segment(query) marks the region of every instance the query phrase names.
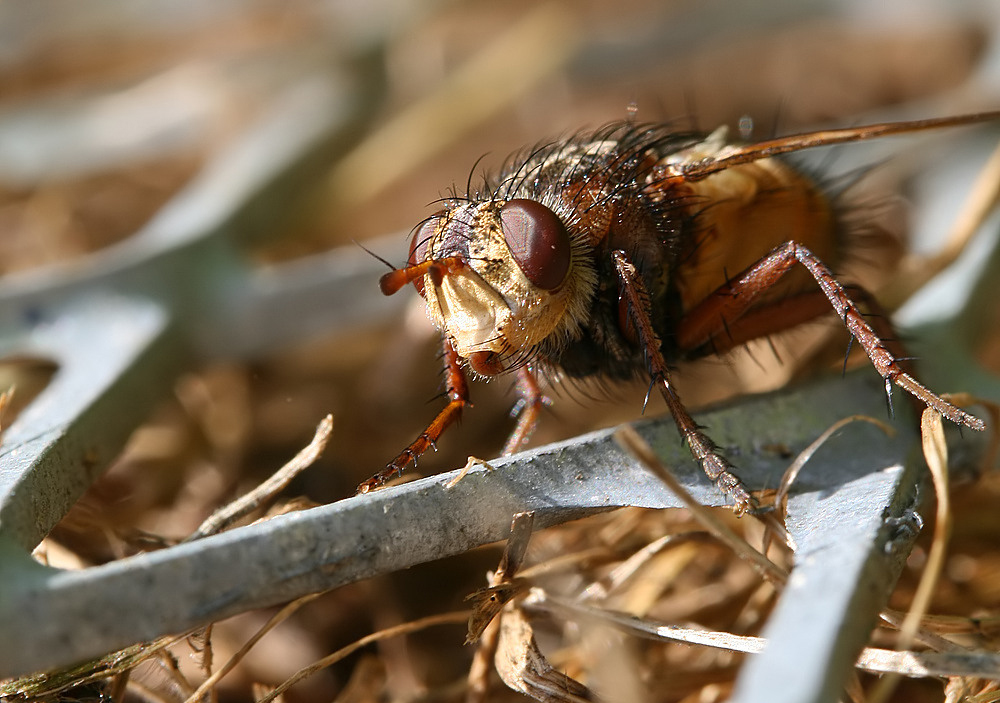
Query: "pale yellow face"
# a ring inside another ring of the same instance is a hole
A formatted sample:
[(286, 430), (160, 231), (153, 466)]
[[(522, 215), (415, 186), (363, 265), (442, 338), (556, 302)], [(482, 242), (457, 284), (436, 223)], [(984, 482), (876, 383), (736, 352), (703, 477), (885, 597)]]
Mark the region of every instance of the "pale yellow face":
[[(546, 247), (553, 249), (566, 244), (565, 255), (532, 267), (522, 254), (520, 261), (508, 243), (520, 221), (501, 215), (505, 203), (488, 202), (463, 205), (442, 216), (426, 247), (425, 260), (461, 255), (468, 266), (446, 274), (436, 286), (431, 274), (424, 277), (424, 292), (429, 316), (448, 337), (459, 356), (467, 359), (476, 353), (491, 352), (499, 355), (504, 371), (525, 358), (539, 345), (551, 338), (571, 339), (579, 336), (582, 317), (595, 284), (593, 268), (585, 259), (584, 248), (573, 243), (569, 235)], [(532, 212), (537, 209), (556, 216), (542, 206), (528, 201)], [(550, 286), (557, 277), (559, 282), (549, 289), (536, 284), (541, 281)], [(535, 277), (533, 282), (522, 268), (522, 264)], [(553, 266), (560, 269), (555, 275), (550, 275)]]

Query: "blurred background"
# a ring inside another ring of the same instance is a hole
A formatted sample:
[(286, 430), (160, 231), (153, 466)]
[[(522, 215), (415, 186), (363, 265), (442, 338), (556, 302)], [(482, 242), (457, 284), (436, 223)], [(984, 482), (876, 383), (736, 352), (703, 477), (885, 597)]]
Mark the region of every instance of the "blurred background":
[[(281, 206), (280, 227), (238, 236), (249, 258), (265, 266), (361, 242), (395, 264), (403, 262), (409, 229), (433, 211), (432, 201), (500, 167), (507, 155), (525, 146), (625, 117), (709, 131), (722, 123), (760, 138), (813, 128), (966, 113), (1000, 108), (1000, 5), (989, 0), (860, 2), (851, 0), (539, 2), (356, 0), (93, 0), (85, 4), (37, 0), (0, 3), (0, 275), (13, 276), (88, 255), (127, 239), (247, 129), (295, 91), (321, 87), (340, 96), (347, 115), (343, 147), (317, 167), (315, 178)], [(191, 368), (120, 458), (45, 543), (52, 563), (93, 565), (185, 536), (215, 507), (262, 480), (304, 445), (325, 413), (335, 416), (334, 438), (323, 459), (292, 486), (302, 505), (344, 498), (416, 435), (439, 407), (438, 342), (411, 290), (408, 311), (382, 323), (330, 330), (317, 339), (291, 339), (276, 355)], [(308, 615), (269, 635), (217, 691), (221, 700), (248, 700), (252, 682), (274, 683), (357, 636), (418, 614), (456, 608), (496, 564), (497, 550), (481, 550), (464, 558), (345, 588), (309, 606)], [(877, 165), (864, 186), (864, 210), (888, 237), (879, 257), (896, 257), (917, 229), (930, 239), (948, 225), (913, 207), (930, 186), (915, 179), (945, 163), (971, 181), (977, 168), (941, 134), (925, 149), (902, 149), (891, 140), (841, 148), (823, 174)], [(428, 634), (430, 647), (389, 644), (379, 654), (390, 665), (386, 686), (392, 698), (455, 698), (471, 654), (458, 632)], [(430, 473), (462, 465), (468, 455), (493, 456), (512, 426), (508, 381), (473, 388), (474, 409), (419, 470)], [(614, 401), (557, 402), (542, 421), (536, 444), (639, 415), (645, 386), (621, 390)], [(773, 373), (744, 375), (741, 360), (695, 369), (680, 382), (692, 406), (779, 384), (796, 370), (792, 363)], [(329, 700), (344, 689), (358, 658), (309, 679), (289, 694), (290, 700)], [(240, 645), (267, 615), (250, 613), (217, 626), (213, 641), (218, 657)], [(152, 669), (145, 685), (157, 701), (183, 699), (177, 679)], [(997, 343), (987, 342), (980, 359), (995, 372)], [(665, 700), (698, 693), (695, 685)], [(936, 206), (953, 215), (956, 202)], [(352, 306), (347, 296), (328, 305)]]

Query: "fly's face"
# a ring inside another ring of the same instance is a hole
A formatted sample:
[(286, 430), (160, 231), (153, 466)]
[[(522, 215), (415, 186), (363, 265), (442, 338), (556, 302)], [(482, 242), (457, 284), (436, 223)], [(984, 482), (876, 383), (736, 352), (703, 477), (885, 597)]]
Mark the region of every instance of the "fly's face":
[(437, 327), (445, 333), (460, 358), (466, 359), (473, 370), (486, 377), (525, 365), (543, 345), (577, 337), (595, 281), (585, 241), (574, 236), (554, 211), (534, 200), (514, 199), (506, 201), (466, 202), (437, 214), (416, 230), (411, 243), (409, 265), (430, 263), (424, 276), (413, 281), (426, 300), (427, 312)]

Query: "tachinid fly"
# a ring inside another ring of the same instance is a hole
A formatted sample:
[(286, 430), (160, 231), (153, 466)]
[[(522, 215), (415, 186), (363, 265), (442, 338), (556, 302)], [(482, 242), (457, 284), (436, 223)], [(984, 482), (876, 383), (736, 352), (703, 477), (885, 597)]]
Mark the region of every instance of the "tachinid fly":
[(424, 221), (413, 234), (407, 265), (381, 278), (382, 292), (392, 295), (411, 281), (426, 301), (428, 314), (443, 334), (448, 403), (422, 434), (381, 471), (359, 487), (362, 493), (381, 485), (432, 446), (469, 403), (467, 371), (478, 377), (518, 374), (522, 410), (504, 453), (514, 452), (533, 431), (543, 402), (536, 375), (554, 380), (602, 377), (611, 381), (645, 376), (662, 394), (684, 440), (709, 477), (734, 500), (738, 511), (751, 510), (755, 503), (717, 448), (690, 416), (671, 384), (669, 366), (678, 361), (719, 354), (835, 310), (885, 380), (888, 394), (894, 383), (954, 422), (981, 431), (984, 423), (925, 388), (908, 373), (883, 341), (888, 330), (875, 329), (859, 307), (868, 297), (844, 288), (829, 269), (842, 261), (840, 222), (826, 194), (814, 180), (778, 157), (782, 154), (812, 147), (1000, 118), (994, 113), (808, 133), (747, 145), (728, 143), (724, 128), (709, 134), (679, 133), (665, 127), (621, 123), (540, 147), (512, 160), (494, 184), (480, 193), (446, 199), (444, 209)]

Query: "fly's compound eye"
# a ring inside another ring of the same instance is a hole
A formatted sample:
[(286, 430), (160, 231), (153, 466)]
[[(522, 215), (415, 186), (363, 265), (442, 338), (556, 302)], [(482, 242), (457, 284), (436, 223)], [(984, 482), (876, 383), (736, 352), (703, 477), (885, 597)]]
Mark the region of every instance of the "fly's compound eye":
[(501, 208), (500, 215), (501, 224), (506, 243), (518, 266), (530, 282), (538, 288), (549, 291), (555, 290), (563, 282), (570, 267), (571, 251), (569, 236), (563, 224), (554, 212), (538, 202), (527, 199), (512, 199)]
[[(407, 265), (412, 266), (421, 263), (426, 260), (429, 243), (436, 232), (440, 220), (436, 216), (429, 219), (416, 229), (410, 243)], [(413, 280), (414, 286), (422, 296), (424, 293), (424, 280), (422, 276)]]

